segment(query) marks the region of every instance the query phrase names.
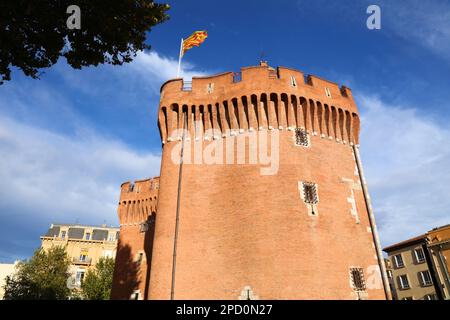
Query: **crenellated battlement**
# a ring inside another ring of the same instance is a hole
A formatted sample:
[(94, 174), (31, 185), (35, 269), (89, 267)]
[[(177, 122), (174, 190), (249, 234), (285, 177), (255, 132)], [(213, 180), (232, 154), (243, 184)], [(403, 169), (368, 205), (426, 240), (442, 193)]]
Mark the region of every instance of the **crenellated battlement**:
[[(223, 138), (231, 134), (255, 130), (278, 130), (302, 128), (309, 133), (351, 145), (359, 143), (359, 118), (357, 108), (350, 89), (319, 77), (305, 74), (297, 70), (285, 67), (271, 68), (263, 61), (259, 66), (243, 67), (240, 73), (229, 72), (207, 77), (195, 77), (189, 82), (179, 79), (170, 80), (162, 85), (158, 124), (163, 143), (179, 140), (181, 130), (187, 124), (185, 129), (190, 131), (192, 136), (196, 135), (196, 130), (201, 130), (206, 140)], [(195, 123), (200, 123), (200, 128), (196, 127)]]
[[(162, 100), (165, 95), (173, 95), (178, 96), (178, 93), (183, 93), (191, 98), (208, 94), (213, 96), (242, 89), (260, 90), (270, 88), (274, 86), (278, 89), (284, 87), (289, 91), (293, 88), (298, 91), (302, 92), (302, 90), (335, 99), (343, 98), (352, 99), (352, 94), (350, 89), (344, 85), (340, 87), (337, 83), (322, 78), (314, 75), (307, 74), (295, 69), (281, 66), (276, 68), (269, 67), (266, 62), (262, 62), (259, 66), (242, 67), (240, 72), (226, 72), (214, 75), (201, 77), (193, 77), (191, 81), (186, 81), (181, 78), (171, 79), (162, 84), (160, 91)], [(329, 89), (331, 97), (327, 96), (326, 89)], [(214, 89), (218, 89), (214, 95)], [(211, 84), (212, 88), (208, 89)]]
[(118, 210), (119, 220), (121, 225), (141, 223), (147, 221), (148, 217), (156, 212), (156, 208), (159, 189), (159, 177), (150, 178), (142, 180), (138, 180), (133, 183), (129, 182), (124, 182), (121, 186), (121, 192)]

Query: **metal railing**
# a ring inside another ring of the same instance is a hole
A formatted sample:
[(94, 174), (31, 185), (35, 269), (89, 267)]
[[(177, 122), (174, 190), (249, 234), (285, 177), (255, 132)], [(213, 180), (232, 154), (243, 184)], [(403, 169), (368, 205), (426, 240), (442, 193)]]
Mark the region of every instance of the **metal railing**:
[(72, 258), (72, 262), (75, 264), (87, 264), (85, 265), (91, 264), (92, 260), (93, 259), (89, 257), (81, 258), (74, 258), (76, 257)]
[(183, 81), (182, 90), (183, 91), (192, 91), (192, 81)]

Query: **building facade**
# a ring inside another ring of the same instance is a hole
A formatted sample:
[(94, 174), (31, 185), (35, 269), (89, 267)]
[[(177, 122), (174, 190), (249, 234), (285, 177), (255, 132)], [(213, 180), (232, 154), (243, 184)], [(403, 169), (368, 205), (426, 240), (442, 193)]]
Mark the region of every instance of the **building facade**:
[(18, 261), (14, 262), (16, 263), (0, 263), (0, 300), (2, 300), (5, 292), (4, 287), (6, 283), (6, 277), (8, 276), (12, 277), (15, 274)]
[(388, 280), (389, 286), (391, 293), (392, 299), (394, 300), (398, 300), (395, 283), (394, 282), (393, 269), (392, 264), (390, 259), (386, 259), (385, 257), (384, 262), (386, 267), (386, 271)]
[(391, 268), (388, 273), (389, 278), (393, 286), (394, 297), (399, 300), (436, 300), (442, 298), (432, 261), (427, 248), (427, 235), (425, 234), (414, 238), (406, 240), (383, 249), (388, 255), (389, 264)]
[[(142, 202), (142, 197), (136, 192), (129, 196), (129, 187), (123, 184), (119, 210), (122, 233), (127, 227), (139, 241), (134, 250), (131, 243), (131, 259), (146, 243), (145, 237), (151, 238), (151, 253), (146, 256), (147, 279), (138, 281), (148, 283), (142, 299), (390, 299), (390, 292), (373, 214), (359, 156), (359, 120), (358, 111), (350, 89), (314, 76), (306, 76), (300, 71), (282, 67), (272, 68), (262, 61), (258, 66), (242, 68), (240, 73), (225, 73), (209, 77), (193, 78), (191, 82), (175, 79), (162, 84), (158, 121), (163, 146), (157, 203)], [(112, 297), (127, 300), (137, 287), (119, 294), (118, 283), (128, 277), (124, 264), (118, 264), (115, 276)], [(150, 228), (141, 235), (139, 225), (151, 216), (155, 217)]]
[(106, 225), (98, 226), (92, 226), (72, 224), (52, 224), (45, 235), (41, 236), (41, 248), (46, 250), (54, 246), (64, 246), (71, 263), (69, 271), (72, 275), (68, 281), (68, 286), (72, 288), (79, 288), (88, 269), (94, 267), (101, 257), (108, 257), (115, 258), (120, 229), (115, 227), (107, 227)]
[(445, 226), (436, 228), (432, 230), (427, 233), (427, 246), (429, 250), (431, 258), (436, 274), (436, 279), (441, 290), (443, 299), (450, 299), (450, 279), (449, 275), (450, 265), (450, 224)]

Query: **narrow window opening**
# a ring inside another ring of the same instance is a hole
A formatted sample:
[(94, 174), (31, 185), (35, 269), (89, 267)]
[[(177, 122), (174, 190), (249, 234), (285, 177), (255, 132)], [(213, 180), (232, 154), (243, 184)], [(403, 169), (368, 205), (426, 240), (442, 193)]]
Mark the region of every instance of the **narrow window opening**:
[(291, 76), (291, 86), (293, 87), (297, 87), (297, 83), (295, 77), (293, 76)]
[(326, 96), (331, 98), (331, 93), (329, 88), (327, 86), (325, 89)]

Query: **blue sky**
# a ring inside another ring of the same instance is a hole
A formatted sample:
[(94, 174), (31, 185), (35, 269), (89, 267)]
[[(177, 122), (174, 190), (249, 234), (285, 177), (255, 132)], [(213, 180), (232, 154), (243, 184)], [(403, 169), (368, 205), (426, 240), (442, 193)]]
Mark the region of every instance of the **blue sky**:
[[(257, 64), (262, 51), (271, 66), (288, 66), (349, 86), (353, 91), (362, 116), (361, 153), (383, 246), (450, 222), (450, 132), (448, 124), (450, 115), (450, 2), (442, 0), (423, 1), (409, 0), (374, 1), (326, 0), (262, 1), (171, 1), (170, 20), (154, 28), (147, 38), (153, 49), (140, 55), (130, 64), (122, 67), (102, 66), (76, 70), (69, 68), (63, 60), (43, 73), (40, 80), (27, 79), (18, 71), (13, 72), (11, 81), (0, 87), (0, 263), (28, 257), (39, 244), (39, 237), (54, 222), (118, 225), (116, 210), (120, 184), (125, 181), (159, 175), (160, 140), (156, 120), (160, 85), (166, 80), (175, 76), (180, 38), (188, 36), (194, 30), (207, 29), (209, 37), (201, 47), (192, 49), (185, 55), (183, 73), (185, 77), (228, 71), (238, 71), (240, 67)], [(382, 9), (382, 29), (373, 31), (366, 29), (366, 7), (377, 3)]]

